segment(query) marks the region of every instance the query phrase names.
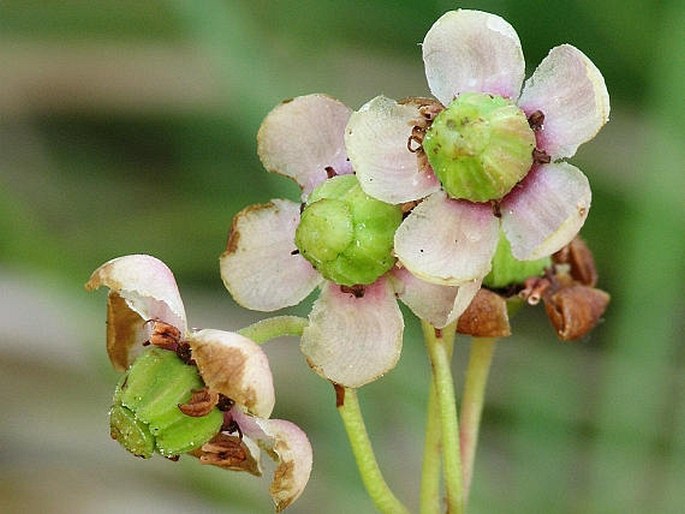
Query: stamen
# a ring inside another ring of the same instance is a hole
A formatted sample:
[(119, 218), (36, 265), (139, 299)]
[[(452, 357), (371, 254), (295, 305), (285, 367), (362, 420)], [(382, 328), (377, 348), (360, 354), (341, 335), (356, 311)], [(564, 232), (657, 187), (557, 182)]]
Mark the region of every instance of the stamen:
[(352, 286), (347, 286), (341, 285), (340, 288), (341, 292), (346, 293), (352, 294), (356, 298), (363, 298), (365, 291), (365, 286), (361, 284), (357, 284)]
[(533, 131), (540, 131), (543, 127), (545, 116), (543, 112), (539, 110), (535, 110), (528, 118), (528, 122), (530, 126)]

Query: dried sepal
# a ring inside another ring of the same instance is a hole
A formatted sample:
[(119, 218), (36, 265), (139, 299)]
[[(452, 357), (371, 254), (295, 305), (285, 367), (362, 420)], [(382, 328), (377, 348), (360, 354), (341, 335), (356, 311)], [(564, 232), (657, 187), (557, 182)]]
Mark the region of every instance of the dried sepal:
[(457, 325), (457, 332), (476, 337), (506, 337), (512, 334), (508, 316), (506, 300), (499, 295), (486, 289), (480, 289), (466, 310), (459, 318)]
[(545, 308), (549, 318), (555, 328), (558, 335), (564, 341), (579, 339), (589, 333), (599, 322), (610, 300), (610, 295), (601, 290), (583, 285), (574, 285), (567, 287), (563, 287), (554, 292), (543, 297)]

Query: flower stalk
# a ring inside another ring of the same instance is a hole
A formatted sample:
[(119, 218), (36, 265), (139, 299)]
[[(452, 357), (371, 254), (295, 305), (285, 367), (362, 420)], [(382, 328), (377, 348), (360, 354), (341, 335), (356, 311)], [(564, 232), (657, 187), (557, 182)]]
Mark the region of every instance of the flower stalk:
[(451, 360), (451, 349), (454, 336), (454, 325), (449, 325), (438, 332), (431, 324), (422, 321), (422, 327), (431, 365), (438, 408), (442, 456), (442, 461), (447, 499), (447, 513), (452, 514), (462, 514), (464, 501), (462, 485), (461, 453), (460, 448), (458, 418), (454, 387), (450, 364)]
[(287, 336), (291, 336), (300, 337), (308, 323), (307, 319), (296, 316), (276, 316), (261, 320), (239, 330), (238, 333), (250, 339), (258, 344), (262, 344), (278, 337)]
[(474, 338), (471, 345), (469, 361), (466, 373), (465, 384), (461, 408), (460, 438), (463, 464), (463, 487), (464, 503), (467, 504), (473, 475), (473, 471), (478, 440), (479, 430), (484, 401), (486, 386), (497, 339), (493, 338)]
[(409, 514), (408, 510), (397, 498), (387, 484), (378, 465), (365, 425), (355, 389), (336, 386), (337, 408), (346, 430), (359, 472), (365, 487), (376, 508), (382, 513), (393, 514)]

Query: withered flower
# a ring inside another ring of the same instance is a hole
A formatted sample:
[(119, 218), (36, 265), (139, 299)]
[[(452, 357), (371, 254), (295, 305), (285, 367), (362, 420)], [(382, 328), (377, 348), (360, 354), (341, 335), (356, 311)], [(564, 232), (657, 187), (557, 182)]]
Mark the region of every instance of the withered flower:
[(312, 464), (312, 450), (305, 433), (290, 421), (269, 419), (275, 402), (272, 374), (266, 355), (256, 343), (237, 333), (209, 329), (199, 330), (188, 329), (185, 311), (173, 274), (162, 261), (147, 255), (129, 255), (109, 261), (95, 270), (85, 288), (91, 290), (104, 286), (109, 288), (107, 319), (107, 349), (114, 368), (125, 372), (117, 387), (110, 416), (113, 437), (134, 454), (147, 458), (156, 452), (174, 460), (183, 452), (199, 457), (200, 462), (261, 475), (260, 447), (277, 463), (270, 493), (279, 512), (298, 498), (308, 481)]

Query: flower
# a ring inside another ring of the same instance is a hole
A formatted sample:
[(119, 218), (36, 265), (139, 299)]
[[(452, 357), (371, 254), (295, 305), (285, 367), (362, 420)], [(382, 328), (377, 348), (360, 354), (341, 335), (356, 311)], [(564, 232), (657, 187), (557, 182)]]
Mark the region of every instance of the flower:
[(479, 11), (459, 10), (446, 13), (429, 29), (422, 46), (428, 86), (438, 101), (414, 98), (400, 103), (380, 95), (351, 115), (344, 142), (363, 191), (385, 202), (398, 204), (421, 200), (396, 231), (394, 249), (399, 262), (417, 277), (436, 284), (457, 285), (482, 277), (489, 272), (501, 229), (515, 259), (526, 261), (547, 257), (567, 244), (578, 232), (587, 217), (591, 196), (588, 180), (578, 168), (560, 160), (574, 155), (579, 145), (591, 139), (608, 120), (609, 100), (603, 77), (591, 61), (574, 46), (563, 45), (553, 48), (521, 89), (525, 68), (520, 42), (514, 29), (501, 17)]
[[(258, 133), (258, 154), (266, 169), (289, 177), (301, 185), (303, 204), (277, 198), (265, 204), (249, 206), (234, 217), (226, 249), (220, 259), (221, 274), (225, 285), (238, 304), (253, 310), (272, 311), (298, 304), (320, 285), (322, 292), (315, 302), (301, 340), (301, 348), (312, 368), (323, 377), (346, 387), (359, 387), (376, 379), (394, 367), (400, 356), (404, 322), (396, 300), (397, 295), (418, 315), (441, 327), (456, 319), (474, 296), (480, 284), (477, 280), (459, 287), (444, 288), (419, 281), (405, 270), (393, 268), (396, 259), (391, 255), (394, 230), (401, 220), (401, 212), (370, 198), (359, 189), (344, 148), (344, 131), (352, 111), (339, 101), (324, 95), (314, 94), (294, 98), (279, 105), (266, 117)], [(374, 258), (383, 263), (371, 277), (356, 272), (369, 269), (364, 262), (369, 253), (357, 251), (370, 240), (373, 253), (384, 243), (390, 230), (389, 245), (382, 248), (390, 259)], [(333, 240), (335, 250), (330, 260), (335, 266), (315, 268), (305, 254), (309, 251), (327, 259), (327, 253), (306, 246), (311, 241)], [(316, 235), (303, 234), (303, 218), (314, 217)], [(348, 265), (354, 259), (363, 264)], [(349, 267), (353, 276), (347, 280)], [(350, 215), (337, 214), (348, 210)]]
[[(111, 414), (112, 435), (132, 452), (149, 458), (154, 450), (172, 459), (185, 452), (193, 454), (202, 462), (261, 475), (259, 448), (263, 448), (278, 463), (270, 490), (278, 512), (299, 498), (309, 478), (312, 464), (312, 450), (305, 433), (290, 421), (269, 419), (275, 403), (272, 375), (266, 355), (256, 343), (236, 333), (210, 329), (198, 330), (188, 329), (185, 311), (173, 274), (162, 261), (147, 255), (129, 255), (108, 261), (93, 272), (85, 288), (91, 290), (104, 286), (109, 288), (107, 323), (107, 350), (114, 368), (120, 371), (128, 370), (117, 387)], [(171, 431), (175, 426), (219, 415), (219, 423), (200, 441), (195, 440), (197, 429)], [(181, 393), (185, 399), (179, 405), (170, 397)]]

